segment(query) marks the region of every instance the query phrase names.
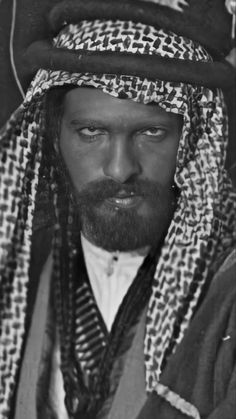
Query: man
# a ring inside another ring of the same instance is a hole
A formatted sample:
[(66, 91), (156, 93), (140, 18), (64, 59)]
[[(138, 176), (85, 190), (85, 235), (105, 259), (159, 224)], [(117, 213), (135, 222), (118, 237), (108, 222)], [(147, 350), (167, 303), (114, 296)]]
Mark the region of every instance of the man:
[[(2, 248), (1, 339), (1, 388), (0, 411), (3, 418), (29, 419), (36, 418), (110, 418), (114, 419), (231, 418), (235, 417), (235, 292), (232, 249), (235, 243), (235, 194), (224, 168), (227, 128), (223, 95), (220, 89), (203, 87), (220, 81), (208, 51), (197, 42), (165, 29), (138, 21), (134, 7), (133, 18), (121, 19), (122, 11), (113, 3), (116, 19), (100, 18), (100, 6), (109, 9), (109, 1), (94, 9), (98, 17), (78, 19), (76, 4), (63, 4), (54, 10), (50, 19), (67, 23), (54, 40), (55, 49), (46, 51), (47, 63), (34, 79), (22, 106), (13, 116), (2, 136), (2, 195), (1, 244)], [(140, 76), (125, 68), (114, 71), (117, 55), (122, 62), (124, 52), (127, 62), (150, 54), (166, 64), (167, 78)], [(203, 62), (212, 70), (211, 78), (190, 72), (182, 65), (185, 60), (192, 70)], [(94, 62), (94, 70), (79, 71), (78, 65), (87, 49)], [(107, 52), (114, 69), (98, 70), (103, 52)], [(155, 5), (158, 16), (166, 16), (166, 9)], [(38, 53), (39, 59), (45, 60), (45, 48)], [(175, 66), (181, 66), (183, 73), (176, 75)]]

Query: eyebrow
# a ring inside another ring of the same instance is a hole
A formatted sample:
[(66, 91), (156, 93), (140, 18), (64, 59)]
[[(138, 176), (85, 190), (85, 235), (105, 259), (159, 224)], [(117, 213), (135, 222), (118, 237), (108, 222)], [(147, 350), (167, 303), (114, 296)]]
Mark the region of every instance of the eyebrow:
[(69, 120), (69, 124), (73, 126), (75, 125), (82, 124), (89, 124), (87, 125), (96, 124), (104, 124), (104, 121), (102, 121), (98, 119), (81, 118), (81, 119), (78, 118), (76, 119)]
[[(85, 118), (81, 117), (83, 118), (74, 118), (70, 120), (70, 118), (68, 118), (68, 122), (71, 126), (84, 125), (91, 125), (95, 124), (104, 126), (108, 126), (110, 125), (110, 121), (108, 120), (104, 121), (104, 119), (94, 118)], [(166, 125), (170, 125), (171, 121), (164, 118), (166, 117), (160, 117), (159, 120), (155, 120), (155, 116), (152, 117), (148, 117), (141, 121), (137, 119), (137, 120), (133, 121), (141, 124), (140, 125), (150, 124), (151, 125), (161, 124)]]

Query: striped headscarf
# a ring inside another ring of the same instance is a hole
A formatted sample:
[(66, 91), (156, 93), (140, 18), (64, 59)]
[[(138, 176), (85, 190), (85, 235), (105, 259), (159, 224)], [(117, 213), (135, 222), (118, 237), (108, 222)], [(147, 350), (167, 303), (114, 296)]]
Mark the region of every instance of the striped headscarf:
[[(9, 406), (19, 366), (25, 334), (31, 243), (36, 195), (42, 158), (42, 146), (44, 139), (44, 95), (50, 88), (63, 85), (92, 86), (116, 97), (130, 99), (144, 104), (155, 102), (166, 111), (183, 115), (183, 128), (178, 151), (174, 181), (180, 192), (177, 207), (164, 242), (156, 269), (147, 313), (146, 332), (144, 345), (147, 393), (157, 388), (167, 358), (181, 341), (189, 324), (205, 283), (215, 270), (225, 251), (233, 246), (235, 239), (235, 195), (230, 181), (224, 168), (227, 143), (227, 119), (222, 91), (179, 83), (142, 79), (125, 75), (121, 76), (106, 74), (104, 68), (104, 75), (70, 73), (43, 69), (38, 71), (28, 91), (24, 102), (12, 116), (1, 134), (0, 145), (1, 166), (0, 171), (0, 315), (0, 416), (7, 419), (9, 412)], [(54, 40), (55, 46), (73, 49), (125, 51), (130, 53), (155, 54), (166, 57), (209, 62), (211, 58), (204, 48), (188, 39), (140, 23), (97, 20), (93, 22), (86, 21), (66, 26)]]

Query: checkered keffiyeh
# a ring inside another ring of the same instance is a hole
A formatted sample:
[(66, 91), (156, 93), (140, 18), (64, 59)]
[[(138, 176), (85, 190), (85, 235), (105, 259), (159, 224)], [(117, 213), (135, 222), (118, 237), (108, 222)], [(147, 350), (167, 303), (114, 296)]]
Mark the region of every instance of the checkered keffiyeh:
[[(9, 417), (10, 403), (20, 362), (22, 347), (25, 335), (25, 319), (27, 308), (27, 293), (28, 287), (32, 228), (40, 166), (42, 158), (42, 144), (44, 137), (43, 99), (46, 92), (52, 87), (65, 85), (92, 86), (116, 97), (126, 98), (143, 103), (157, 102), (165, 111), (183, 115), (184, 124), (178, 151), (175, 182), (180, 191), (178, 204), (163, 245), (157, 267), (147, 314), (145, 345), (146, 390), (150, 392), (158, 385), (164, 363), (182, 339), (190, 321), (205, 282), (226, 249), (230, 249), (235, 241), (235, 197), (230, 181), (224, 168), (227, 142), (227, 120), (222, 92), (180, 83), (153, 81), (127, 75), (120, 76), (112, 75), (81, 74), (56, 71), (39, 70), (28, 91), (24, 102), (8, 122), (0, 138), (0, 153), (2, 164), (0, 170), (0, 310), (0, 416), (4, 419)], [(78, 50), (82, 49), (122, 51), (144, 54), (155, 54), (165, 57), (205, 61), (212, 60), (207, 52), (200, 46), (185, 38), (138, 23), (117, 21), (96, 21), (92, 22), (84, 21), (79, 24), (66, 26), (55, 40), (55, 46)]]

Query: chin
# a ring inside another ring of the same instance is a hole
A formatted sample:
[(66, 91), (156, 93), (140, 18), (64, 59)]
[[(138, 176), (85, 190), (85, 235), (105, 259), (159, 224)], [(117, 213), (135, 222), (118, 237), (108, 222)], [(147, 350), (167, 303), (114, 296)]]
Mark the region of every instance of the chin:
[(164, 238), (170, 223), (171, 217), (167, 217), (167, 213), (157, 216), (156, 212), (152, 217), (144, 217), (133, 213), (127, 214), (127, 211), (126, 214), (117, 214), (111, 218), (102, 216), (96, 217), (83, 217), (82, 224), (82, 232), (87, 239), (95, 245), (109, 251), (116, 251), (127, 252), (137, 250), (146, 247), (156, 247)]
[(176, 207), (176, 200), (172, 190), (164, 193), (154, 194), (143, 203), (130, 208), (114, 208), (114, 205), (104, 205), (99, 202), (94, 203), (88, 199), (81, 205), (77, 205), (77, 214), (79, 218), (80, 228), (87, 239), (95, 245), (109, 251), (118, 251), (127, 252), (137, 250), (146, 247), (158, 247), (165, 237)]

